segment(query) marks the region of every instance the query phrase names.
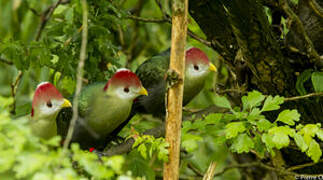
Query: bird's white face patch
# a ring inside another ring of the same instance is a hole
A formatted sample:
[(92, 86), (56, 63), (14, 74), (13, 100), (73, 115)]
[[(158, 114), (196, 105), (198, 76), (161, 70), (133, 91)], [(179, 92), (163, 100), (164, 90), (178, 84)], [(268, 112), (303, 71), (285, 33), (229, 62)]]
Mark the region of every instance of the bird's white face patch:
[(187, 70), (189, 76), (194, 77), (199, 77), (205, 75), (207, 72), (208, 74), (209, 68), (210, 67), (206, 64), (198, 63), (200, 64), (189, 64), (187, 68), (188, 68), (188, 72)]
[(39, 108), (40, 112), (39, 113), (43, 116), (47, 116), (52, 115), (56, 113), (60, 110), (62, 105), (64, 102), (64, 100), (60, 100), (52, 99), (51, 101), (45, 102), (41, 104), (40, 104)]
[(138, 88), (130, 87), (118, 87), (117, 89), (116, 87), (116, 92), (115, 92), (119, 98), (124, 99), (133, 99), (137, 97), (138, 95), (139, 90)]

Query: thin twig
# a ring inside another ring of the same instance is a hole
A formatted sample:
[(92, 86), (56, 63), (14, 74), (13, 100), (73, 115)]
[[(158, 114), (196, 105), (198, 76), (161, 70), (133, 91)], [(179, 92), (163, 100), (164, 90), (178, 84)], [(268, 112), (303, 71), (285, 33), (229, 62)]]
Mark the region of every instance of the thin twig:
[(307, 0), (309, 5), (315, 13), (316, 14), (320, 17), (323, 18), (323, 10), (318, 3), (314, 0)]
[(193, 164), (189, 162), (187, 165), (189, 169), (191, 169), (197, 176), (202, 177), (203, 177), (203, 173), (193, 165), (191, 165)]
[[(169, 19), (168, 15), (164, 15), (164, 18), (160, 19), (152, 18), (146, 18), (132, 15), (128, 15), (127, 18), (130, 19), (144, 22), (149, 23), (172, 23), (170, 17)], [(189, 36), (205, 45), (209, 47), (212, 47), (212, 43), (211, 42), (204, 39), (200, 37), (194, 33), (190, 30), (188, 28), (188, 32), (187, 32)], [(218, 41), (217, 44), (218, 45), (219, 45)]]
[(58, 0), (57, 2), (52, 5), (46, 10), (41, 14), (41, 22), (39, 26), (37, 31), (35, 40), (38, 41), (40, 39), (42, 32), (51, 16), (56, 8), (58, 7), (58, 5), (62, 3), (62, 0)]
[(144, 22), (149, 23), (165, 23), (169, 21), (169, 20), (165, 18), (161, 19), (151, 18), (146, 18), (132, 15), (128, 15), (127, 18), (130, 19), (131, 19)]
[(209, 47), (213, 47), (210, 45), (212, 45), (210, 41), (205, 40), (202, 38), (193, 33), (192, 31), (188, 29), (188, 32), (187, 32), (189, 36), (198, 41)]
[(323, 92), (319, 92), (317, 93), (312, 93), (301, 96), (289, 97), (284, 99), (284, 101), (291, 101), (307, 98), (317, 96), (323, 96)]
[(212, 161), (209, 166), (208, 169), (203, 178), (203, 180), (213, 180), (214, 178), (216, 166), (216, 162), (214, 161)]
[(227, 171), (236, 168), (246, 168), (256, 166), (261, 167), (268, 170), (277, 172), (277, 173), (285, 175), (297, 175), (299, 174), (289, 171), (288, 171), (284, 169), (280, 169), (266, 165), (260, 162), (254, 162), (250, 163), (238, 164), (225, 167), (223, 170), (215, 174), (214, 176), (218, 176), (222, 175)]
[(287, 1), (288, 0), (279, 0), (279, 4), (280, 4), (282, 8), (291, 19), (295, 22), (297, 27), (297, 31), (304, 37), (307, 50), (307, 52), (309, 55), (311, 61), (317, 63), (315, 64), (321, 65), (322, 63), (320, 59), (319, 55), (315, 49), (313, 43), (306, 32), (303, 24), (301, 20), (300, 19), (290, 7)]
[(78, 65), (77, 74), (77, 82), (74, 99), (73, 100), (73, 114), (66, 138), (65, 142), (64, 143), (64, 150), (66, 150), (71, 141), (74, 129), (74, 127), (78, 118), (78, 97), (82, 87), (82, 81), (83, 77), (84, 65), (86, 58), (86, 51), (88, 32), (88, 11), (87, 4), (86, 0), (82, 0), (83, 21), (82, 24), (83, 29), (82, 30), (82, 41), (80, 53), (80, 60)]
[(315, 163), (315, 162), (308, 163), (294, 166), (287, 168), (288, 171), (292, 171), (305, 168), (306, 167), (314, 166), (315, 164), (323, 162), (323, 159), (319, 160), (319, 161)]
[(7, 60), (2, 58), (0, 58), (0, 62), (1, 62), (8, 65), (13, 65), (13, 62)]
[(15, 80), (11, 85), (11, 94), (13, 98), (13, 102), (12, 107), (11, 114), (15, 115), (16, 113), (16, 97), (17, 87), (23, 75), (23, 72), (21, 71), (19, 71), (17, 76)]

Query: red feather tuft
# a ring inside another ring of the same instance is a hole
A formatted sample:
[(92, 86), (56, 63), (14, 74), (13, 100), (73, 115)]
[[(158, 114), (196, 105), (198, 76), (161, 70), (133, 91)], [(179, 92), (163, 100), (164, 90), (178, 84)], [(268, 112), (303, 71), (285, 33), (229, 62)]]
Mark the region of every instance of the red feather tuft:
[(32, 104), (32, 117), (33, 115), (33, 111), (34, 107), (38, 106), (40, 104), (38, 103), (46, 102), (53, 99), (59, 99), (57, 100), (63, 99), (63, 97), (59, 91), (55, 88), (55, 86), (48, 82), (43, 82), (38, 85), (34, 94), (34, 96)]
[(209, 62), (209, 60), (207, 56), (203, 51), (198, 48), (193, 47), (186, 51), (186, 62), (194, 63), (195, 64), (199, 62), (201, 62), (205, 64), (208, 64)]
[(141, 82), (135, 73), (134, 73), (127, 69), (119, 69), (109, 80), (106, 85), (105, 84), (104, 90), (107, 90), (109, 86), (109, 85), (113, 84), (114, 85), (123, 85), (127, 87), (132, 86), (139, 87), (141, 86)]

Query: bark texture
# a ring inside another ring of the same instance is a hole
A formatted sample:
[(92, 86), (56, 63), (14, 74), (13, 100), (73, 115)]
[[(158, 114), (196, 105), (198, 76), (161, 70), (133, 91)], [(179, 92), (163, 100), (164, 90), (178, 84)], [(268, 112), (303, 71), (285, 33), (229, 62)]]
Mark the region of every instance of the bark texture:
[(174, 0), (172, 8), (172, 37), (171, 50), (169, 72), (168, 76), (170, 77), (171, 74), (175, 74), (177, 82), (172, 82), (168, 77), (168, 91), (167, 95), (166, 126), (166, 140), (169, 144), (169, 161), (164, 164), (163, 179), (168, 180), (177, 180), (179, 177), (180, 148), (181, 131), (182, 111), (183, 94), (184, 86), (185, 57), (185, 49), (187, 29), (188, 4), (188, 0)]

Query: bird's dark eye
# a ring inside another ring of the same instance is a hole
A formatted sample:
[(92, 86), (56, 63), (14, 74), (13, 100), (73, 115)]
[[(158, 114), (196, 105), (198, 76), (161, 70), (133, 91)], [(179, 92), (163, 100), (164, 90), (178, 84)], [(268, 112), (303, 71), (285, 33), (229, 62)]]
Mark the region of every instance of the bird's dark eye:
[(194, 68), (197, 72), (199, 70), (199, 66), (198, 65), (194, 65)]
[(49, 101), (46, 103), (47, 107), (51, 108), (52, 106), (52, 105), (51, 101)]
[(125, 89), (124, 87), (124, 92), (128, 93), (129, 92), (129, 88), (127, 86)]

